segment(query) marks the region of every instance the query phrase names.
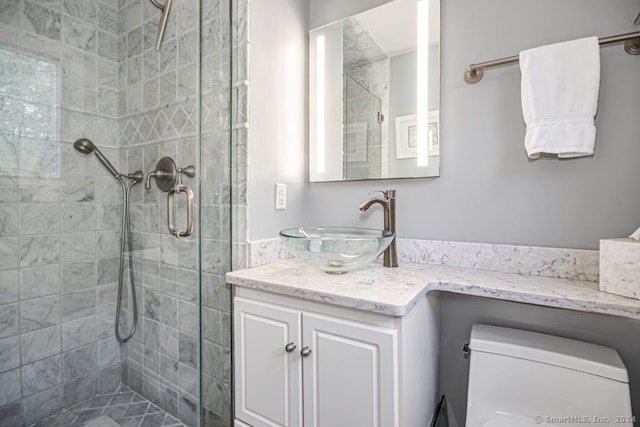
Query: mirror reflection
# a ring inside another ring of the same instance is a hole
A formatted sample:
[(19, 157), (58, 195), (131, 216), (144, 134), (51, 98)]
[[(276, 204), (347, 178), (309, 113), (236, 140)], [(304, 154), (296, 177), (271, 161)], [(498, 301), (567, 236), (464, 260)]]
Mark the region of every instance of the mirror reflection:
[(440, 159), (439, 104), (439, 0), (395, 0), (378, 7), (314, 30), (310, 31), (309, 64), (310, 104), (309, 108), (310, 142), (309, 159), (310, 181), (337, 181), (438, 176)]

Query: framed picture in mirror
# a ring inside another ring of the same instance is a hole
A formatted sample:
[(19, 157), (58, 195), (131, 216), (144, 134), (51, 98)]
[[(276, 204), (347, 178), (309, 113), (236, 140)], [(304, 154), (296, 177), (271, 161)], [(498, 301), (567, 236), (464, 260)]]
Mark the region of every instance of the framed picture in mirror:
[(398, 159), (417, 158), (417, 118), (415, 114), (410, 115), (400, 116), (395, 118), (396, 134), (396, 158)]
[(433, 111), (429, 113), (427, 132), (428, 150), (428, 156), (440, 156), (439, 131), (439, 111)]

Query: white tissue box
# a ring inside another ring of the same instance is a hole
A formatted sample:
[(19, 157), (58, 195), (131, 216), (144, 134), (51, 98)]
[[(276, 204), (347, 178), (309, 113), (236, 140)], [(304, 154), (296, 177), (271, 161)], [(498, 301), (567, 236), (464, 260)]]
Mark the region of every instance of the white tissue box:
[(599, 255), (600, 261), (599, 268), (600, 274), (599, 289), (602, 291), (627, 297), (636, 299), (640, 299), (640, 242), (634, 240), (629, 238), (622, 238), (618, 239), (606, 239), (600, 240), (600, 248)]

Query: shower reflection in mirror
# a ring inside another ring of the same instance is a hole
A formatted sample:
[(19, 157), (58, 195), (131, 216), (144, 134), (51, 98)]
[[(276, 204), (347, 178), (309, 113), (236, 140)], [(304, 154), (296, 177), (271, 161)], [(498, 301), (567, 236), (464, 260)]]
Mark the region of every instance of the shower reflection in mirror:
[[(440, 159), (439, 140), (439, 26), (440, 6), (439, 0), (394, 0), (377, 7), (310, 31), (309, 41), (309, 148), (310, 182), (438, 176)], [(396, 124), (399, 118), (404, 118), (403, 125), (412, 122), (406, 128), (398, 129)], [(403, 148), (402, 144), (409, 145), (408, 150)]]

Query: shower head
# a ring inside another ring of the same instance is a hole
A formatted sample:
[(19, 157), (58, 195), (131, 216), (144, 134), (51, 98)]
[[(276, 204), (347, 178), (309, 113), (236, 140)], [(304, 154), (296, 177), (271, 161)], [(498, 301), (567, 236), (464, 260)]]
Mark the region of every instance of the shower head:
[(76, 140), (73, 145), (76, 150), (84, 154), (89, 154), (92, 152), (94, 152), (97, 158), (114, 177), (120, 178), (120, 175), (114, 167), (109, 161), (93, 143), (91, 140), (85, 138), (81, 138)]
[(76, 150), (84, 154), (89, 154), (95, 149), (95, 145), (89, 139), (83, 138), (79, 138), (81, 139), (76, 140), (73, 145)]

